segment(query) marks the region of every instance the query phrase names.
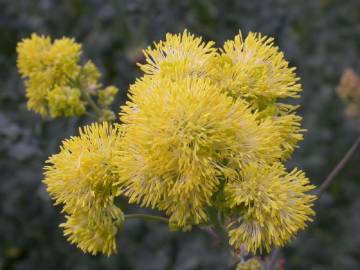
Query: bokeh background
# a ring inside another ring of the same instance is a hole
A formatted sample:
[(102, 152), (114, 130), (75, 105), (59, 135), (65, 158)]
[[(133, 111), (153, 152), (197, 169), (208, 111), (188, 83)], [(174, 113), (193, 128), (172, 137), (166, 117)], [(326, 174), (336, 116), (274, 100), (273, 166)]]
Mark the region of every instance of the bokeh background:
[[(16, 69), (16, 43), (33, 32), (50, 35), (54, 38), (65, 36), (74, 37), (78, 42), (83, 43), (84, 59), (91, 59), (102, 69), (104, 83), (117, 85), (121, 90), (114, 108), (124, 103), (128, 86), (141, 74), (134, 63), (142, 60), (141, 50), (153, 42), (163, 38), (166, 32), (181, 32), (185, 29), (215, 41), (220, 46), (225, 39), (232, 38), (240, 29), (244, 32), (258, 31), (275, 37), (277, 45), (283, 50), (291, 65), (296, 66), (304, 88), (300, 112), (304, 119), (304, 126), (308, 131), (303, 142), (287, 166), (292, 167), (297, 166), (305, 170), (314, 184), (320, 183), (347, 150), (358, 135), (356, 124), (347, 119), (343, 113), (345, 106), (337, 96), (335, 90), (344, 69), (350, 67), (360, 72), (360, 0), (314, 0), (310, 1), (294, 0), (182, 0), (65, 0), (61, 1), (41, 0), (0, 0), (0, 269), (28, 270), (35, 269), (76, 269), (173, 270), (227, 269), (229, 255), (224, 251), (204, 232), (196, 229), (190, 233), (170, 233), (165, 225), (136, 221), (128, 222), (119, 236), (119, 253), (109, 258), (86, 255), (66, 242), (58, 225), (63, 219), (58, 209), (53, 206), (42, 183), (42, 166), (49, 155), (58, 151), (60, 140), (77, 133), (77, 126), (90, 122), (87, 118), (60, 119), (53, 121), (45, 120), (27, 110), (23, 83)], [(355, 156), (317, 204), (317, 215), (314, 223), (293, 242), (282, 251), (286, 270), (309, 269), (319, 270), (339, 269), (360, 270), (360, 153)]]

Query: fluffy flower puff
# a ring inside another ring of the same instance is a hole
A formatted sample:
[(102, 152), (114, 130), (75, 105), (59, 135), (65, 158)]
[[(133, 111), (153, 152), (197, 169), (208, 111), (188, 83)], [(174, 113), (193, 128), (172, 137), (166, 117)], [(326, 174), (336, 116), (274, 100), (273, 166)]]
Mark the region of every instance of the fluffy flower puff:
[(70, 214), (66, 215), (66, 221), (59, 226), (64, 229), (64, 234), (72, 244), (76, 244), (83, 252), (88, 252), (95, 255), (100, 252), (109, 256), (117, 250), (116, 241), (116, 236), (119, 229), (122, 225), (124, 221), (124, 214), (119, 208), (112, 204), (105, 207), (96, 207), (92, 209), (78, 209)]
[(149, 47), (143, 51), (146, 63), (138, 65), (145, 74), (142, 78), (138, 79), (135, 84), (131, 85), (129, 90), (133, 102), (137, 104), (137, 99), (143, 99), (152, 92), (154, 88), (159, 87), (159, 82), (164, 79), (181, 80), (185, 78), (204, 78), (208, 77), (214, 69), (212, 66), (213, 59), (218, 55), (217, 49), (213, 47), (215, 43), (211, 41), (207, 43), (203, 41), (201, 37), (197, 37), (186, 30), (182, 33), (176, 34), (167, 33), (165, 40), (154, 43), (154, 47)]
[(279, 163), (275, 163), (272, 165), (259, 165), (252, 163), (243, 168), (237, 179), (225, 185), (225, 196), (228, 206), (233, 212), (232, 220), (229, 226), (229, 230), (230, 244), (237, 248), (244, 244), (247, 251), (255, 253), (264, 249), (268, 252), (273, 245), (278, 246), (282, 246), (288, 242), (299, 230), (306, 228), (306, 222), (311, 221), (311, 216), (315, 215), (312, 209), (313, 203), (316, 197), (307, 193), (314, 188), (309, 182), (302, 171), (295, 169), (288, 174), (283, 165)]
[(225, 42), (222, 50), (220, 56), (213, 58), (211, 68), (217, 71), (210, 74), (212, 79), (222, 91), (235, 98), (241, 98), (250, 104), (253, 110), (259, 112), (258, 116), (261, 118), (267, 118), (273, 121), (274, 130), (276, 128), (283, 140), (282, 148), (284, 150), (282, 158), (284, 160), (288, 158), (296, 147), (299, 141), (303, 139), (302, 132), (304, 131), (300, 126), (301, 117), (297, 116), (295, 113), (296, 106), (279, 103), (279, 99), (288, 98), (298, 98), (302, 86), (298, 83), (299, 79), (296, 75), (294, 67), (289, 67), (289, 63), (285, 60), (282, 52), (274, 45), (273, 38), (250, 32), (245, 39), (240, 32), (233, 40), (229, 40)]
[(217, 91), (215, 86), (207, 79), (195, 79), (187, 78), (179, 81), (168, 79), (157, 80), (155, 84), (148, 83), (152, 90), (142, 99), (138, 98), (136, 103), (130, 101), (122, 108), (121, 119), (127, 127), (121, 143), (121, 150), (115, 159), (120, 177), (119, 184), (132, 203), (138, 203), (143, 206), (155, 207), (164, 210), (170, 217), (170, 222), (179, 227), (200, 223), (207, 220), (205, 207), (211, 205), (211, 198), (218, 187), (225, 171), (232, 170), (252, 161), (274, 161), (281, 155), (277, 134), (273, 132), (268, 122), (258, 122), (255, 116), (240, 99), (234, 102), (231, 97)]
[(181, 79), (187, 76), (193, 76), (204, 77), (210, 72), (210, 68), (209, 64), (213, 57), (217, 55), (217, 49), (212, 46), (214, 46), (214, 42), (205, 43), (201, 37), (195, 37), (186, 30), (181, 34), (176, 35), (168, 33), (165, 40), (154, 44), (154, 48), (149, 47), (143, 51), (146, 59), (146, 64), (139, 64), (140, 68), (148, 75), (157, 75)]
[(286, 160), (292, 153), (297, 146), (298, 142), (303, 139), (302, 133), (304, 130), (300, 127), (301, 118), (295, 114), (296, 106), (280, 104), (278, 98), (297, 97), (302, 88), (298, 82), (299, 78), (295, 75), (295, 68), (290, 68), (282, 53), (273, 43), (273, 39), (257, 33), (250, 33), (244, 40), (240, 32), (234, 39), (226, 41), (220, 55), (213, 47), (214, 42), (204, 43), (200, 37), (196, 37), (185, 30), (182, 34), (174, 35), (168, 33), (165, 40), (154, 44), (155, 48), (149, 48), (144, 51), (147, 64), (139, 65), (146, 75), (130, 88), (134, 102), (137, 102), (137, 96), (141, 99), (152, 91), (151, 85), (156, 85), (158, 80), (163, 77), (175, 79), (182, 79), (187, 77), (198, 78), (210, 78), (217, 86), (217, 91), (222, 91), (235, 98), (240, 98), (248, 103), (254, 111), (259, 111), (258, 118), (267, 118), (272, 121), (273, 130), (276, 129), (283, 141), (281, 146), (283, 150), (282, 160)]
[(45, 178), (44, 182), (47, 186), (47, 190), (51, 196), (55, 200), (55, 204), (63, 204), (63, 210), (67, 215), (67, 221), (61, 226), (65, 228), (65, 234), (69, 236), (70, 241), (77, 244), (83, 250), (95, 254), (98, 252), (109, 254), (115, 251), (115, 232), (123, 220), (123, 212), (114, 205), (114, 198), (120, 195), (120, 189), (114, 185), (118, 179), (115, 168), (111, 163), (121, 136), (120, 128), (112, 126), (105, 122), (100, 124), (93, 124), (80, 130), (80, 135), (76, 136), (64, 141), (61, 147), (60, 153), (54, 155), (49, 158), (45, 167)]
[(273, 39), (258, 33), (254, 33), (250, 32), (244, 40), (241, 33), (232, 40), (225, 41), (220, 57), (216, 59), (218, 77), (213, 78), (219, 80), (224, 89), (223, 90), (228, 91), (230, 95), (251, 98), (261, 97), (269, 99), (277, 98), (298, 97), (298, 94), (301, 90), (301, 85), (297, 83), (299, 79), (295, 73), (295, 68), (290, 68), (288, 63), (284, 58), (283, 53), (279, 51), (278, 47), (274, 46)]

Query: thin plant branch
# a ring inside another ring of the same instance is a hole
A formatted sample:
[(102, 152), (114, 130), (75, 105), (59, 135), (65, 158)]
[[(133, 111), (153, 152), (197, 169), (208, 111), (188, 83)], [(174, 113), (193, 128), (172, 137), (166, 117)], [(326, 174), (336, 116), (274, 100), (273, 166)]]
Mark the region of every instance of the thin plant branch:
[(99, 118), (102, 114), (101, 110), (98, 106), (94, 101), (87, 91), (86, 89), (82, 89), (80, 86), (80, 90), (82, 94), (82, 95), (92, 109)]
[(81, 83), (81, 81), (79, 78), (75, 79), (68, 77), (69, 81), (80, 90), (82, 97), (85, 99), (88, 104), (92, 109), (98, 118), (100, 118), (102, 114), (102, 110), (101, 109), (92, 98), (89, 93), (87, 88), (86, 90)]
[(97, 120), (98, 119), (96, 115), (92, 113), (88, 112), (85, 112), (85, 116), (86, 115), (92, 118)]
[(360, 144), (360, 136), (359, 136), (341, 160), (330, 173), (327, 177), (318, 188), (314, 191), (314, 195), (317, 195), (319, 198), (332, 182), (338, 174), (345, 166), (352, 157), (356, 151)]
[(150, 221), (155, 221), (164, 223), (168, 224), (169, 222), (169, 220), (168, 219), (164, 217), (151, 215), (145, 214), (127, 214), (123, 216), (126, 218), (124, 219), (140, 219)]

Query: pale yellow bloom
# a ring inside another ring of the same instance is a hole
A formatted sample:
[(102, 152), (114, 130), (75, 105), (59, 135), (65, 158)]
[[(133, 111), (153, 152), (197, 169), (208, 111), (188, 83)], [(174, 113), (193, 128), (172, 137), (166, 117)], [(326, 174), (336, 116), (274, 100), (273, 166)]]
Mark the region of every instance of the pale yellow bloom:
[(124, 221), (124, 215), (120, 209), (113, 205), (108, 205), (110, 206), (90, 209), (79, 209), (72, 213), (66, 216), (66, 222), (60, 225), (64, 230), (64, 234), (72, 244), (76, 244), (83, 252), (88, 252), (94, 255), (100, 252), (109, 256), (117, 251), (116, 236), (118, 231)]
[(148, 47), (144, 52), (146, 59), (146, 64), (139, 64), (140, 68), (147, 74), (153, 75), (158, 74), (162, 76), (177, 78), (181, 78), (185, 76), (197, 76), (204, 77), (209, 71), (209, 62), (217, 53), (216, 48), (214, 48), (214, 42), (204, 42), (201, 37), (196, 37), (186, 30), (181, 34), (167, 34), (165, 40), (154, 44), (154, 48)]
[(214, 79), (219, 81), (225, 91), (234, 96), (248, 98), (254, 98), (261, 97), (269, 99), (276, 98), (297, 97), (302, 88), (298, 83), (298, 79), (295, 73), (295, 68), (290, 68), (282, 53), (273, 43), (273, 38), (250, 32), (244, 40), (241, 33), (232, 40), (225, 41), (221, 55), (217, 61), (217, 75)]
[(312, 209), (314, 198), (316, 197), (307, 193), (314, 188), (309, 182), (304, 173), (295, 169), (288, 174), (282, 164), (276, 163), (270, 166), (259, 165), (252, 163), (243, 168), (239, 175), (238, 179), (230, 182), (225, 185), (225, 197), (227, 201), (228, 207), (234, 211), (234, 219), (229, 227), (230, 242), (234, 247), (239, 248), (243, 244), (248, 251), (255, 252), (264, 250), (269, 251), (273, 245), (278, 246), (282, 246), (288, 242), (300, 229), (304, 229), (314, 213)]
[(101, 252), (109, 254), (115, 250), (114, 237), (117, 229), (123, 220), (123, 215), (120, 209), (115, 206), (114, 201), (115, 197), (120, 196), (120, 190), (115, 184), (119, 179), (112, 161), (121, 135), (118, 127), (114, 127), (105, 122), (100, 124), (93, 124), (80, 130), (80, 135), (73, 137), (63, 142), (60, 153), (54, 155), (50, 157), (45, 168), (45, 178), (44, 182), (51, 197), (55, 200), (55, 204), (59, 204), (63, 205), (63, 210), (68, 215), (66, 223), (62, 225), (71, 242), (76, 244), (85, 251), (93, 253)]
[(286, 160), (292, 153), (299, 141), (303, 139), (302, 132), (304, 131), (300, 125), (301, 117), (297, 116), (295, 112), (297, 106), (280, 103), (279, 100), (286, 98), (297, 98), (302, 89), (299, 83), (299, 79), (296, 75), (294, 67), (289, 67), (289, 63), (285, 59), (283, 53), (274, 45), (273, 38), (250, 32), (245, 38), (239, 33), (233, 40), (229, 40), (225, 42), (222, 50), (220, 56), (214, 58), (210, 65), (214, 71), (209, 74), (215, 84), (217, 84), (219, 89), (231, 96), (235, 99), (240, 98), (249, 103), (252, 109), (257, 112), (259, 119), (267, 119), (273, 122), (273, 126), (282, 138), (281, 146), (283, 150), (282, 160)]

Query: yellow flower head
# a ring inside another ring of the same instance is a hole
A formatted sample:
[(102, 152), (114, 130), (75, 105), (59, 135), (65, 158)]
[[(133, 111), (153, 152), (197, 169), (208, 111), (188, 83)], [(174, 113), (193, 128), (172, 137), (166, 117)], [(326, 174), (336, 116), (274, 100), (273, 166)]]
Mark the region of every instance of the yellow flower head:
[(143, 99), (139, 98), (136, 103), (130, 102), (122, 108), (121, 119), (127, 127), (122, 143), (122, 150), (117, 158), (119, 169), (120, 181), (131, 201), (146, 206), (157, 207), (165, 210), (180, 227), (193, 223), (198, 223), (207, 219), (204, 207), (210, 205), (211, 197), (218, 187), (221, 176), (228, 168), (235, 169), (247, 162), (262, 160), (273, 160), (280, 156), (280, 150), (276, 135), (266, 121), (260, 123), (247, 107), (241, 100), (234, 102), (232, 98), (217, 91), (215, 86), (209, 80), (188, 78), (180, 81), (166, 80), (158, 80), (155, 85), (148, 85), (153, 90)]
[(95, 255), (99, 252), (109, 256), (117, 250), (116, 237), (118, 230), (124, 222), (124, 215), (120, 209), (113, 205), (109, 205), (100, 209), (79, 209), (69, 215), (66, 215), (66, 222), (60, 225), (64, 230), (64, 234), (72, 244), (76, 244), (83, 252), (88, 252)]
[(100, 124), (93, 124), (80, 129), (80, 135), (63, 141), (60, 153), (54, 155), (49, 158), (45, 170), (45, 182), (48, 191), (55, 200), (57, 204), (64, 204), (64, 208), (66, 212), (70, 212), (76, 208), (91, 208), (94, 204), (105, 205), (112, 200), (115, 196), (119, 195), (119, 190), (113, 184), (118, 180), (118, 175), (114, 172), (114, 168), (111, 161), (115, 153), (116, 146), (119, 142), (120, 138), (120, 133), (119, 129), (105, 122)]
[(300, 229), (305, 229), (307, 221), (311, 221), (311, 217), (314, 213), (312, 207), (315, 196), (306, 193), (314, 188), (309, 182), (302, 171), (295, 169), (289, 173), (286, 172), (284, 166), (278, 162), (267, 166), (252, 163), (242, 169), (238, 179), (225, 185), (225, 196), (227, 201), (228, 207), (234, 211), (235, 215), (234, 219), (230, 226), (229, 237), (230, 235), (230, 242), (235, 248), (239, 248), (243, 244), (249, 252), (254, 252), (265, 249), (268, 252), (273, 245), (278, 246), (282, 246), (290, 240)]
[(201, 37), (196, 37), (185, 30), (182, 34), (173, 35), (168, 33), (165, 40), (154, 44), (155, 49), (148, 47), (144, 52), (146, 59), (146, 64), (139, 64), (140, 68), (147, 74), (153, 75), (158, 74), (169, 77), (170, 76), (180, 78), (186, 76), (205, 76), (209, 70), (209, 61), (217, 54), (216, 50), (213, 46), (214, 42), (205, 43)]
[[(108, 254), (115, 250), (112, 242), (114, 239), (114, 229), (108, 230), (118, 226), (123, 219), (122, 212), (114, 204), (114, 198), (120, 194), (120, 189), (114, 185), (118, 180), (118, 176), (112, 163), (113, 156), (120, 139), (120, 131), (118, 127), (113, 127), (105, 122), (100, 124), (93, 124), (80, 130), (80, 135), (64, 141), (62, 145), (60, 153), (54, 155), (50, 157), (45, 168), (45, 178), (44, 182), (47, 186), (48, 191), (57, 204), (63, 204), (63, 211), (70, 215), (64, 226), (66, 234), (70, 235), (69, 239), (84, 250), (93, 253), (100, 251)], [(103, 235), (107, 230), (109, 235)], [(103, 239), (102, 243), (99, 239)]]
[(273, 121), (273, 126), (282, 138), (282, 143), (283, 153), (282, 160), (287, 159), (292, 153), (297, 144), (303, 138), (302, 134), (303, 130), (300, 126), (301, 118), (294, 113), (297, 106), (279, 103), (278, 99), (289, 98), (298, 98), (302, 86), (298, 83), (299, 79), (296, 75), (295, 68), (291, 68), (285, 59), (283, 53), (273, 44), (273, 38), (250, 32), (245, 39), (240, 32), (234, 39), (225, 42), (220, 56), (213, 59), (211, 66), (216, 72), (211, 72), (211, 77), (221, 90), (227, 93), (234, 98), (240, 98), (248, 102), (252, 109), (258, 112), (259, 119), (267, 118)]
[(282, 53), (273, 43), (273, 39), (258, 33), (250, 33), (244, 40), (241, 33), (232, 40), (226, 41), (220, 57), (217, 61), (219, 63), (218, 68), (217, 79), (226, 91), (231, 95), (239, 97), (256, 98), (260, 97), (268, 99), (292, 97), (298, 97), (298, 94), (301, 90), (301, 86), (297, 83), (299, 79), (296, 77), (295, 68), (290, 68)]

